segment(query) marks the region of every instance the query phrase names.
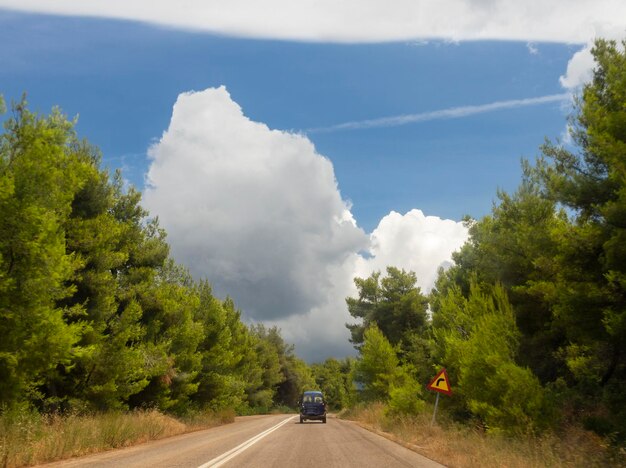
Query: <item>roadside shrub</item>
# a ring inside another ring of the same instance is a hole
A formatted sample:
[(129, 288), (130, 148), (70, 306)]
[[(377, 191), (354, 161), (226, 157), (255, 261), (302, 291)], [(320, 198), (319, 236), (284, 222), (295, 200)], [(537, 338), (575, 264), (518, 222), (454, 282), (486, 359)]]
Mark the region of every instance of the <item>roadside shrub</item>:
[(424, 409), (425, 403), (422, 398), (421, 386), (404, 368), (400, 368), (399, 377), (396, 383), (392, 384), (390, 388), (388, 405), (390, 414), (398, 414), (417, 415)]

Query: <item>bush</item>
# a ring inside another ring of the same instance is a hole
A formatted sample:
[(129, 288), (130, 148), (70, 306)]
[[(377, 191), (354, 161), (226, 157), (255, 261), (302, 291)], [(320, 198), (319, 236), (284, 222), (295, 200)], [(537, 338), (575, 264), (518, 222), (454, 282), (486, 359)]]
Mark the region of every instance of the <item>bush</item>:
[(402, 374), (398, 380), (399, 382), (391, 385), (388, 404), (390, 414), (397, 414), (418, 415), (424, 408), (425, 404), (421, 396), (421, 387), (417, 381), (404, 370), (404, 368), (400, 368)]

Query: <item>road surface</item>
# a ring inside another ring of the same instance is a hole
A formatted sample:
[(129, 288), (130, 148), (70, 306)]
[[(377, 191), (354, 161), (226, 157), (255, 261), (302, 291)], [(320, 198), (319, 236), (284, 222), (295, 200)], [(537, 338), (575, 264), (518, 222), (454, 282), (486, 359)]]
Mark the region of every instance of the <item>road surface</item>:
[(152, 442), (132, 447), (45, 465), (47, 468), (58, 467), (136, 468), (143, 467), (155, 468), (164, 467), (216, 468), (222, 466), (230, 468), (243, 467), (327, 467), (346, 468), (350, 467), (367, 468), (424, 467), (433, 468), (442, 466), (412, 451), (359, 427), (355, 423), (330, 417), (327, 424), (310, 420), (301, 425), (296, 415), (241, 416), (232, 424)]

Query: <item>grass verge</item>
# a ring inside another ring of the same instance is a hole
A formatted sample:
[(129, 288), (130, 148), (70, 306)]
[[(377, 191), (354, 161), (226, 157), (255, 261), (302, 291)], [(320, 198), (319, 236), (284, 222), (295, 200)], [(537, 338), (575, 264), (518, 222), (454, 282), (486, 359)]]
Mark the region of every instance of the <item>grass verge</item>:
[(367, 406), (361, 406), (342, 413), (338, 417), (355, 421), (366, 428), (381, 433), (387, 437), (397, 441), (425, 456), (449, 467), (507, 467), (512, 468), (557, 467), (591, 467), (626, 466), (626, 455), (611, 449), (609, 445), (593, 434), (578, 428), (570, 428), (565, 430), (558, 436), (554, 434), (544, 434), (540, 436), (522, 435), (515, 437), (492, 434), (450, 421), (439, 413), (436, 426), (430, 427), (432, 414), (425, 413), (414, 416), (390, 416), (384, 404), (372, 404)]
[(26, 466), (74, 457), (132, 445), (223, 424), (234, 420), (234, 412), (212, 413), (195, 413), (181, 420), (165, 415), (155, 410), (86, 415), (41, 415), (35, 411), (26, 410), (5, 412), (0, 418), (0, 466), (7, 468)]

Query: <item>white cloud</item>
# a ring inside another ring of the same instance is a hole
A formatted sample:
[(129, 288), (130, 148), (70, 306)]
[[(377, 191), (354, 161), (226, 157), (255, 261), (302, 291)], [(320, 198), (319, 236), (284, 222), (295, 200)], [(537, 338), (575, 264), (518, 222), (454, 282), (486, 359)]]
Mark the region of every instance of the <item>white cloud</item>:
[(593, 57), (591, 53), (592, 44), (589, 44), (582, 49), (576, 52), (569, 61), (565, 75), (561, 76), (559, 80), (562, 86), (566, 89), (571, 90), (575, 90), (591, 80), (593, 73), (593, 69), (595, 65)]
[(371, 258), (358, 258), (356, 268), (358, 276), (363, 277), (368, 276), (374, 271), (384, 271), (388, 265), (416, 272), (418, 283), (424, 293), (430, 291), (436, 278), (438, 267), (447, 265), (451, 260), (451, 254), (462, 246), (468, 237), (468, 232), (463, 223), (432, 216), (426, 216), (419, 209), (414, 209), (403, 215), (393, 211), (382, 219), (371, 235), (371, 241), (370, 248)]
[(141, 21), (181, 28), (200, 30), (237, 36), (311, 41), (372, 42), (439, 38), (450, 40), (497, 39), (528, 41), (586, 42), (601, 29), (625, 28), (626, 22), (626, 3), (622, 0), (500, 0), (397, 0), (391, 3), (383, 0), (300, 0), (295, 2), (290, 0), (231, 0), (226, 2), (213, 0), (190, 0), (183, 2), (144, 0), (125, 1), (119, 0), (94, 0), (79, 2), (72, 0), (0, 0), (0, 7), (56, 14), (97, 16)]
[(612, 23), (605, 23), (595, 24), (592, 32), (589, 37), (585, 46), (574, 54), (568, 63), (566, 73), (560, 77), (560, 82), (563, 87), (571, 91), (575, 91), (592, 79), (595, 63), (591, 51), (593, 47), (593, 41), (597, 38), (620, 41), (626, 37), (626, 17), (622, 17), (620, 21), (616, 24)]
[(355, 252), (340, 265), (335, 265), (329, 272), (331, 287), (325, 291), (324, 301), (304, 314), (291, 316), (283, 319), (266, 321), (269, 326), (277, 325), (282, 331), (282, 335), (288, 343), (296, 343), (296, 351), (299, 356), (309, 361), (320, 362), (329, 357), (342, 357), (355, 354), (355, 349), (349, 341), (350, 333), (344, 324), (355, 322), (348, 312), (344, 298), (356, 296), (357, 292), (353, 279), (357, 274), (356, 267), (359, 257)]
[(526, 45), (528, 50), (531, 55), (537, 55), (539, 54), (539, 50), (536, 44), (532, 43), (533, 42), (528, 42)]
[[(311, 142), (304, 136), (275, 130), (247, 118), (225, 89), (221, 88), (181, 94), (174, 106), (169, 128), (150, 150), (152, 161), (147, 177), (144, 204), (166, 229), (174, 258), (189, 267), (196, 277), (207, 277), (219, 295), (231, 294), (247, 319), (280, 326), (286, 341), (296, 343), (298, 354), (308, 359), (322, 359), (331, 355), (340, 356), (350, 353), (349, 333), (344, 324), (352, 321), (345, 305), (345, 297), (356, 294), (352, 279), (392, 265), (416, 271), (422, 288), (426, 290), (432, 285), (437, 269), (466, 238), (465, 228), (459, 223), (423, 215), (418, 209), (403, 216), (393, 212), (384, 218), (369, 238), (358, 226), (338, 189), (331, 162), (317, 153)], [(366, 259), (357, 253), (368, 249), (372, 256)]]
[(326, 302), (303, 316), (294, 316), (270, 323), (280, 327), (288, 341), (296, 343), (300, 355), (318, 360), (331, 356), (341, 356), (354, 353), (354, 349), (349, 342), (350, 334), (344, 323), (354, 323), (357, 321), (349, 315), (345, 302), (346, 297), (356, 297), (357, 291), (353, 281), (354, 277), (369, 277), (374, 271), (381, 271), (384, 276), (387, 266), (393, 266), (417, 273), (418, 286), (427, 294), (434, 284), (439, 266), (446, 267), (451, 263), (451, 254), (463, 245), (468, 236), (467, 228), (462, 223), (433, 216), (425, 216), (420, 210), (414, 209), (403, 215), (392, 211), (389, 215), (385, 216), (370, 236), (369, 256), (351, 255), (343, 264), (332, 271), (332, 287), (327, 292)]
[[(559, 78), (561, 86), (571, 94), (572, 98), (583, 86), (591, 81), (593, 77), (593, 71), (596, 65), (592, 53), (593, 44), (593, 37), (583, 48), (576, 52), (568, 62), (566, 73)], [(597, 36), (605, 39), (619, 41), (626, 36), (626, 27), (613, 27), (605, 24), (597, 27), (598, 32)], [(561, 141), (566, 145), (572, 145), (574, 142), (571, 133), (569, 122), (561, 133)]]
[(218, 293), (232, 295), (250, 318), (269, 319), (304, 313), (323, 302), (325, 292), (330, 286), (329, 270), (343, 263), (347, 257), (367, 243), (366, 236), (345, 213), (348, 209), (338, 190), (331, 162), (317, 153), (309, 140), (302, 136), (274, 130), (246, 118), (225, 88), (181, 94), (175, 104), (169, 128), (150, 151), (152, 161), (147, 177), (144, 205), (157, 216), (168, 233), (174, 257), (189, 267), (194, 275), (208, 277)]

